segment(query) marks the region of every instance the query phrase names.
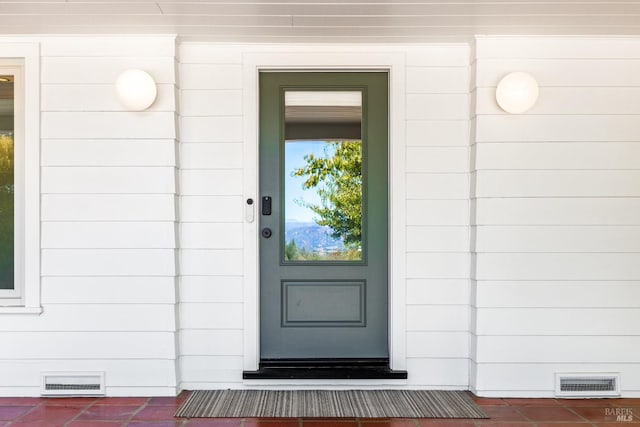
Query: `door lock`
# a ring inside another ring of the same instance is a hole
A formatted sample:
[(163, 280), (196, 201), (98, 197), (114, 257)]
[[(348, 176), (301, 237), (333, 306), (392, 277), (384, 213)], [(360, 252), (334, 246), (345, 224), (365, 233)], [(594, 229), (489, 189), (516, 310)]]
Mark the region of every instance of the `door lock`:
[(265, 196), (263, 197), (262, 198), (262, 215), (271, 215), (272, 209), (272, 198), (269, 196)]
[(270, 238), (272, 235), (272, 230), (269, 228), (263, 228), (261, 232), (262, 236), (262, 237), (266, 238)]

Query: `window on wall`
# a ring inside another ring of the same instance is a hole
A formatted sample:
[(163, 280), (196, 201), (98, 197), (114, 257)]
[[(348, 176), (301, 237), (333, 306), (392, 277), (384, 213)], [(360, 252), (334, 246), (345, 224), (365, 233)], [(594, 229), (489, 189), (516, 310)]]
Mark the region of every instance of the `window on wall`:
[(39, 98), (39, 46), (34, 43), (0, 43), (0, 53), (8, 57), (0, 57), (0, 315), (6, 313), (40, 313), (40, 150), (39, 129), (40, 125)]
[(24, 137), (21, 124), (23, 120), (21, 96), (23, 87), (22, 61), (16, 60), (3, 60), (0, 66), (0, 297), (17, 300), (22, 298), (22, 252), (23, 254), (21, 200), (24, 193), (22, 174), (24, 147)]

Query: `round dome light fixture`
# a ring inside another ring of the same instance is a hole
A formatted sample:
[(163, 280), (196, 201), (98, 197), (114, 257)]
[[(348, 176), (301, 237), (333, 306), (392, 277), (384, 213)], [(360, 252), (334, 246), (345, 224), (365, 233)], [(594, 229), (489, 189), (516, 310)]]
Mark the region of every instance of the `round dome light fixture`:
[(126, 109), (130, 111), (143, 111), (150, 107), (155, 101), (157, 94), (156, 82), (150, 74), (140, 69), (128, 69), (120, 74), (117, 79), (115, 85), (117, 96), (119, 100)]
[(523, 72), (512, 72), (503, 77), (498, 84), (496, 91), (496, 99), (498, 104), (504, 111), (514, 114), (520, 114), (526, 112), (536, 103), (539, 93), (538, 84), (534, 77), (527, 73)]

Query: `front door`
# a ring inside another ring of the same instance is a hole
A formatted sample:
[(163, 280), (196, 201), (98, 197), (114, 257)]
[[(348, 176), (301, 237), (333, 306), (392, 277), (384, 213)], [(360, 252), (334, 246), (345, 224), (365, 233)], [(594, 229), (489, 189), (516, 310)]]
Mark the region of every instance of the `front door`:
[(261, 72), (260, 77), (260, 197), (258, 209), (260, 223), (260, 360), (388, 359), (388, 76), (386, 72)]

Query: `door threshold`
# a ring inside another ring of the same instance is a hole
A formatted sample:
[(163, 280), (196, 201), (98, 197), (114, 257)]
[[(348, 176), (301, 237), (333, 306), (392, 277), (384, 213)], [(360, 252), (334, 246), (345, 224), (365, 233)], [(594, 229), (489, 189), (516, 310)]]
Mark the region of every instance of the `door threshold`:
[(243, 371), (243, 379), (253, 379), (257, 380), (270, 379), (369, 379), (407, 379), (407, 371), (391, 370), (388, 359), (279, 359), (275, 360), (267, 359), (260, 362), (258, 371)]

